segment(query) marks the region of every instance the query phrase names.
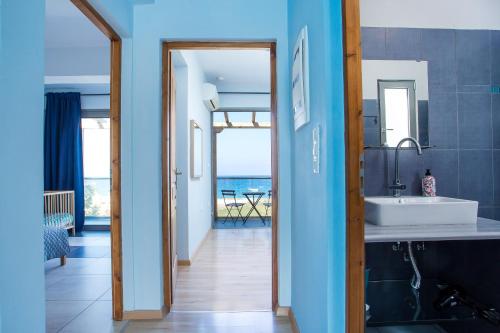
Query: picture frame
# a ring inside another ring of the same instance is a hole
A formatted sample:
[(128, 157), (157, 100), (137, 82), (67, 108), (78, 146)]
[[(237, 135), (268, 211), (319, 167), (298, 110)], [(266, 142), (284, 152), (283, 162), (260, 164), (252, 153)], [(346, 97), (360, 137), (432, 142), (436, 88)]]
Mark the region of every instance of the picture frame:
[(310, 121), (309, 100), (309, 86), (308, 41), (308, 35), (307, 26), (304, 26), (299, 33), (293, 52), (292, 67), (292, 105), (294, 117), (294, 127), (296, 131), (302, 127)]

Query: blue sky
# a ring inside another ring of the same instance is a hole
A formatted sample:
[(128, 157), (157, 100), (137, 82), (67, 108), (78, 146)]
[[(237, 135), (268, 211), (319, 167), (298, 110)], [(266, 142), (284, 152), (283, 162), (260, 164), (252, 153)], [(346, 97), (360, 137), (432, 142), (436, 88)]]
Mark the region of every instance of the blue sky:
[(218, 176), (271, 176), (271, 144), (270, 129), (226, 129), (217, 135), (217, 172)]

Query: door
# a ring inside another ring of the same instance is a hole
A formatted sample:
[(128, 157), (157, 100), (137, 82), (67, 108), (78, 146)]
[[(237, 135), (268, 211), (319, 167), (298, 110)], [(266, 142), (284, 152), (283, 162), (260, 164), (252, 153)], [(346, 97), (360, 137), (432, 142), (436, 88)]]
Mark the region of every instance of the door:
[(170, 149), (171, 153), (170, 158), (170, 194), (171, 192), (170, 201), (170, 234), (171, 254), (172, 252), (171, 260), (172, 274), (171, 285), (172, 291), (171, 295), (173, 304), (173, 300), (177, 277), (177, 262), (178, 258), (177, 254), (176, 237), (176, 209), (177, 187), (177, 179), (180, 174), (176, 167), (176, 112), (176, 97), (175, 74), (172, 66), (171, 85), (170, 126)]

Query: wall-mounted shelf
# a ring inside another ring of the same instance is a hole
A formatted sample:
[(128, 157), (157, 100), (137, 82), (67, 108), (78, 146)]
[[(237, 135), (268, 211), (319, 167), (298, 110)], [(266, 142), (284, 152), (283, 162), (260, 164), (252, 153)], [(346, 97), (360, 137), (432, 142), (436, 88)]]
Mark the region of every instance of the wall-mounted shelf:
[(478, 218), (477, 224), (461, 225), (457, 224), (443, 225), (433, 225), (377, 226), (365, 222), (365, 243), (376, 242), (418, 241), (435, 241), (458, 240), (475, 240), (500, 239), (500, 221), (498, 221), (482, 218)]

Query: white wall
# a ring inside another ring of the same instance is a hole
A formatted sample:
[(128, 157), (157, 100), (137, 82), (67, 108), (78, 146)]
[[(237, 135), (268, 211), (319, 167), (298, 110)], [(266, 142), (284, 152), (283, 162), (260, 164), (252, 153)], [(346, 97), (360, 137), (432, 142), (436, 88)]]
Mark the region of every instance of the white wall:
[(233, 108), (247, 107), (266, 108), (270, 108), (270, 94), (235, 94), (219, 93), (220, 105), (221, 108)]
[[(183, 51), (182, 55), (185, 65), (176, 66), (177, 89), (176, 112), (176, 151), (177, 165), (182, 173), (178, 179), (178, 195), (177, 200), (178, 208), (177, 223), (178, 229), (177, 243), (179, 259), (191, 259), (205, 236), (211, 227), (212, 216), (211, 205), (212, 200), (211, 185), (211, 167), (210, 163), (211, 149), (211, 115), (203, 103), (202, 96), (202, 85), (205, 81), (205, 77), (194, 52)], [(195, 120), (203, 130), (203, 146), (204, 169), (202, 178), (192, 178), (190, 174), (190, 120)]]
[(367, 27), (398, 27), (421, 28), (466, 29), (486, 29), (495, 30), (500, 29), (500, 1), (496, 0), (482, 0), (466, 1), (444, 0), (360, 0), (361, 12), (361, 25)]
[(417, 100), (428, 100), (428, 61), (398, 60), (362, 60), (362, 65), (363, 99), (378, 99), (378, 80), (415, 80), (416, 84), (416, 96)]

